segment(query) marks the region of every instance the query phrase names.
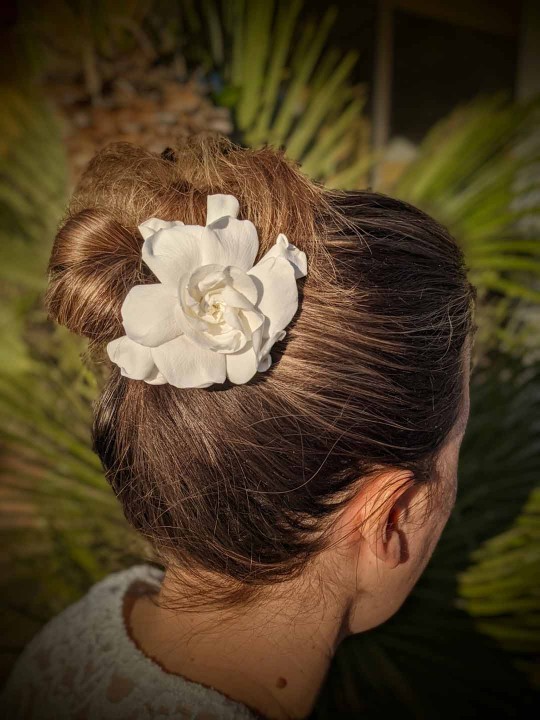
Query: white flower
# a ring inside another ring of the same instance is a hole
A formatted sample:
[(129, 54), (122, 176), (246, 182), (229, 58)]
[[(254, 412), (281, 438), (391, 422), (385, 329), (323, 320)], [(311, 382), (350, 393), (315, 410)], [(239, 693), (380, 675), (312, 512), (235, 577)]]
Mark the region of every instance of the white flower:
[(185, 225), (179, 221), (169, 222), (153, 217), (138, 226), (143, 237), (142, 258), (160, 282), (133, 287), (126, 296), (121, 311), (125, 335), (107, 344), (109, 358), (121, 368), (121, 375), (153, 384), (169, 383), (179, 388), (203, 388), (229, 379), (238, 385), (249, 381), (256, 372), (266, 370), (271, 366), (270, 348), (285, 336), (284, 330), (298, 309), (297, 279), (307, 275), (306, 255), (280, 234), (272, 248), (253, 266), (259, 245), (256, 227), (248, 220), (237, 220), (239, 205), (235, 196), (218, 194), (207, 196), (207, 226)]

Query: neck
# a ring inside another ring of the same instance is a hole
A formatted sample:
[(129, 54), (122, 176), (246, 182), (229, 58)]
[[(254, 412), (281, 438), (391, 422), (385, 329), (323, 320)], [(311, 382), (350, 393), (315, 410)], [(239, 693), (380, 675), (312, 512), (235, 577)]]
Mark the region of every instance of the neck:
[(141, 596), (133, 602), (128, 618), (133, 639), (145, 653), (151, 657), (167, 671), (214, 688), (232, 699), (245, 704), (268, 718), (304, 718), (310, 714), (329, 668), (330, 663), (339, 643), (346, 633), (347, 606), (336, 598), (315, 603), (312, 594), (311, 603), (300, 592), (282, 592), (276, 597), (244, 612), (226, 613), (220, 610), (180, 611), (160, 606), (160, 601), (174, 597), (174, 581), (167, 572), (157, 597)]

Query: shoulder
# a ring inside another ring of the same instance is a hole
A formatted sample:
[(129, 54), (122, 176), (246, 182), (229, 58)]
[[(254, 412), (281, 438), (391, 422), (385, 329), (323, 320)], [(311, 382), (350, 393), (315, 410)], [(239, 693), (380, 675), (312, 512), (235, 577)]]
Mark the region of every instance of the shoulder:
[(46, 623), (30, 642), (23, 653), (27, 657), (33, 657), (37, 651), (48, 650), (52, 652), (57, 648), (64, 650), (70, 645), (80, 648), (80, 639), (84, 636), (95, 637), (96, 633), (103, 639), (109, 633), (116, 629), (118, 616), (125, 592), (130, 585), (137, 580), (142, 580), (157, 584), (161, 581), (163, 572), (151, 565), (141, 564), (109, 574), (91, 587), (78, 601), (70, 605)]
[(92, 586), (84, 596), (50, 620), (27, 645), (16, 662), (2, 694), (2, 707), (12, 707), (23, 715), (22, 703), (29, 718), (33, 716), (29, 703), (51, 702), (51, 696), (58, 696), (55, 702), (72, 702), (80, 685), (95, 685), (104, 680), (108, 671), (118, 663), (117, 655), (121, 646), (117, 641), (122, 615), (122, 604), (125, 591), (133, 582), (140, 580), (159, 585), (163, 575), (162, 571), (150, 565), (142, 564), (110, 574)]
[(0, 700), (0, 708), (6, 717), (33, 720), (72, 720), (79, 717), (88, 720), (153, 720), (166, 714), (173, 717), (193, 717), (199, 713), (211, 720), (252, 720), (255, 716), (247, 707), (226, 697), (214, 689), (165, 672), (136, 647), (126, 632), (123, 616), (123, 600), (128, 588), (139, 581), (159, 587), (164, 572), (150, 565), (138, 565), (109, 575), (91, 587), (83, 597), (49, 621), (25, 648), (12, 671)]

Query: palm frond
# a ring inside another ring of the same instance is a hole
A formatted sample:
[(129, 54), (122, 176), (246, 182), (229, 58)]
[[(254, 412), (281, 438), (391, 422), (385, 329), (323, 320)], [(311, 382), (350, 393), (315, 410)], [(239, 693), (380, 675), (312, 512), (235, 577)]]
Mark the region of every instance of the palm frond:
[(353, 83), (351, 76), (358, 59), (358, 52), (343, 52), (327, 47), (329, 34), (337, 16), (337, 8), (329, 7), (322, 17), (309, 16), (302, 0), (283, 1), (275, 0), (262, 4), (254, 0), (235, 0), (222, 3), (224, 62), (214, 60), (226, 83), (218, 97), (233, 105), (237, 130), (245, 144), (256, 147), (267, 144), (285, 148), (291, 158), (303, 164), (305, 172), (315, 179), (330, 182), (335, 187), (341, 187), (343, 183), (357, 187), (365, 183), (368, 169), (373, 161), (368, 150), (368, 124), (363, 114), (365, 98), (363, 89)]
[[(93, 372), (81, 365), (80, 358), (85, 346), (62, 329), (51, 329), (45, 337), (29, 333), (28, 363), (24, 370), (0, 373), (0, 445), (2, 456), (0, 475), (0, 492), (2, 499), (0, 529), (3, 551), (0, 562), (4, 570), (0, 584), (3, 611), (2, 636), (8, 644), (13, 659), (43, 622), (82, 595), (89, 586), (108, 573), (149, 556), (149, 549), (128, 525), (110, 488), (106, 482), (98, 458), (90, 449), (91, 399), (96, 395), (96, 380)], [(26, 622), (29, 614), (35, 622)], [(39, 347), (31, 346), (37, 340)]]
[[(383, 189), (423, 208), (449, 227), (464, 250), (471, 281), (479, 290), (479, 345), (483, 351), (497, 345), (508, 352), (515, 345), (516, 333), (540, 338), (540, 325), (534, 317), (522, 312), (521, 308), (538, 306), (540, 299), (540, 223), (536, 221), (533, 232), (523, 230), (523, 220), (539, 216), (539, 197), (540, 177), (538, 173), (540, 148), (537, 130), (538, 101), (522, 104), (509, 103), (502, 95), (476, 100), (458, 109), (434, 127), (420, 146), (418, 154), (393, 185)], [(516, 327), (517, 313), (527, 326)], [(525, 194), (528, 199), (527, 204), (519, 201)]]
[(0, 146), (0, 274), (4, 293), (7, 287), (37, 291), (43, 288), (46, 280), (46, 264), (50, 246), (46, 240), (53, 237), (56, 225), (62, 214), (67, 193), (67, 162), (61, 138), (61, 129), (47, 101), (28, 88), (15, 88), (5, 85), (2, 89), (3, 109), (0, 119), (0, 132), (2, 139)]
[(90, 446), (91, 402), (97, 390), (95, 375), (80, 362), (86, 346), (62, 328), (54, 328), (46, 319), (40, 300), (46, 281), (46, 264), (56, 227), (64, 211), (67, 194), (67, 166), (60, 128), (49, 106), (34, 90), (6, 88), (3, 96), (5, 108), (0, 118), (2, 142), (0, 149), (0, 243), (2, 284), (0, 310), (0, 445), (2, 460), (0, 471), (0, 507), (2, 623), (0, 627), (5, 645), (2, 657), (7, 666), (43, 621), (79, 596), (104, 573), (128, 563), (143, 552), (143, 544), (128, 527)]
[(534, 676), (534, 661), (540, 646), (540, 485), (532, 491), (522, 511), (510, 528), (486, 541), (471, 554), (472, 565), (459, 575), (459, 592), (462, 606), (475, 620), (479, 630), (495, 639), (502, 647), (519, 656), (523, 656), (523, 667), (530, 663), (531, 676)]

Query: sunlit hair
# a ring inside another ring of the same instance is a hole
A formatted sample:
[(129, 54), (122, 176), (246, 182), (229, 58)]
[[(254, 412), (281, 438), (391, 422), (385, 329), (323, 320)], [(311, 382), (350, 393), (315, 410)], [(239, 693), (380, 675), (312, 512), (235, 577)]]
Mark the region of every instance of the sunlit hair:
[(115, 365), (95, 407), (94, 446), (129, 522), (150, 540), (162, 562), (186, 570), (195, 580), (189, 594), (227, 605), (248, 600), (270, 585), (298, 576), (329, 542), (330, 518), (378, 467), (413, 471), (416, 481), (437, 485), (436, 456), (459, 416), (463, 390), (463, 348), (473, 329), (475, 290), (468, 281), (462, 252), (445, 228), (417, 208), (378, 193), (329, 191), (309, 180), (281, 151), (243, 149), (220, 137), (204, 136), (185, 141), (159, 155), (128, 143), (109, 144), (92, 159), (75, 190), (52, 250), (47, 301), (51, 316), (77, 334), (89, 337), (95, 350), (124, 333), (119, 310), (130, 286), (157, 281), (141, 260), (142, 239), (136, 225), (151, 217), (205, 225), (207, 194), (228, 192), (239, 199), (242, 218), (251, 220), (259, 231), (259, 260), (281, 231), (308, 256), (309, 272), (298, 284), (301, 305), (283, 340), (272, 347), (273, 366), (244, 385), (223, 384), (204, 389), (178, 389), (169, 385), (155, 386), (122, 377)]

